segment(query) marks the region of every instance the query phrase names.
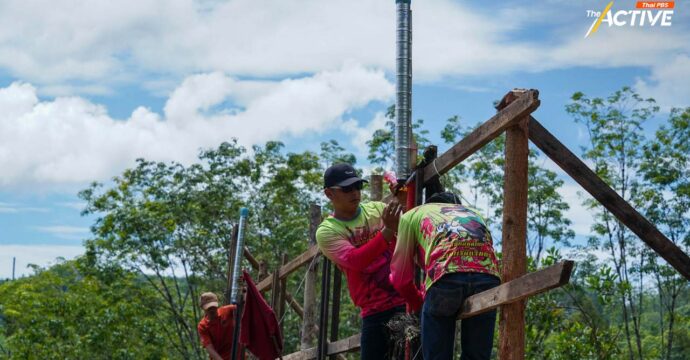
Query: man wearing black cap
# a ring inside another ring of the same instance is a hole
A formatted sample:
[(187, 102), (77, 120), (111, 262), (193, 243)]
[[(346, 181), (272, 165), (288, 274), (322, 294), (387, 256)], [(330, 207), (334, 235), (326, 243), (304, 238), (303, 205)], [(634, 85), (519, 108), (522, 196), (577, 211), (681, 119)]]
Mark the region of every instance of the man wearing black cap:
[(389, 283), (390, 263), (395, 246), (395, 237), (402, 208), (395, 199), (388, 206), (381, 202), (371, 202), (360, 204), (362, 187), (365, 180), (358, 177), (354, 168), (347, 164), (336, 164), (327, 169), (324, 174), (324, 192), (333, 205), (334, 212), (319, 225), (316, 235), (318, 245), (323, 254), (332, 261), (345, 273), (351, 297), (355, 305), (361, 308), (362, 323), (361, 342), (361, 360), (377, 360), (389, 358), (389, 331), (385, 325), (392, 316), (405, 311), (405, 301)]

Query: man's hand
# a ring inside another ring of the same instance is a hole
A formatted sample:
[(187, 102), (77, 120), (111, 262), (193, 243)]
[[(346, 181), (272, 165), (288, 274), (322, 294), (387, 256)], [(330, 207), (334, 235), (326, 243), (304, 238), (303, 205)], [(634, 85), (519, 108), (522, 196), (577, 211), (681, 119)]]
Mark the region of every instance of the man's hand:
[(382, 220), (384, 224), (385, 228), (389, 229), (396, 233), (398, 229), (398, 224), (400, 216), (402, 212), (402, 207), (397, 200), (393, 200), (384, 208), (382, 216)]
[(399, 183), (394, 185), (390, 185), (389, 188), (390, 191), (400, 204), (404, 207), (407, 201), (407, 193), (408, 189), (406, 185), (402, 182)]
[(217, 351), (216, 351), (214, 346), (212, 345), (214, 344), (210, 344), (205, 347), (210, 357), (214, 360), (223, 360), (223, 359)]

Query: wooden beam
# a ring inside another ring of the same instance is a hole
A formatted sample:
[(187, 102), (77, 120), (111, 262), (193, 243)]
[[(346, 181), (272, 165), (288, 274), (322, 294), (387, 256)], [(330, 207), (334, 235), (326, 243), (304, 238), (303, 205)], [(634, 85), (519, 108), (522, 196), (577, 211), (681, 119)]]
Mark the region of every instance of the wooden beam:
[[(474, 295), (465, 300), (462, 313), (457, 318), (464, 319), (494, 309), (499, 306), (521, 300), (568, 284), (575, 263), (570, 260), (566, 260), (549, 267), (523, 276), (512, 281), (504, 283), (497, 287)], [(328, 355), (358, 350), (360, 346), (360, 333), (347, 338), (328, 344)], [(316, 358), (316, 348), (310, 348), (284, 356), (284, 360), (311, 359)]]
[(494, 309), (499, 306), (515, 302), (549, 290), (555, 288), (568, 284), (573, 267), (574, 262), (569, 259), (549, 267), (520, 277), (514, 280), (504, 283), (499, 286), (472, 296), (466, 299), (461, 313), (458, 318), (462, 319), (474, 316), (487, 311)]
[(300, 318), (304, 318), (304, 311), (302, 307), (293, 296), (293, 295), (288, 292), (286, 292), (285, 296), (288, 303), (298, 315)]
[(602, 180), (575, 155), (542, 126), (536, 119), (530, 118), (529, 133), (530, 140), (567, 173), (619, 220), (678, 271), (681, 275), (690, 281), (690, 257), (656, 228), (653, 224), (644, 217)]
[[(335, 342), (328, 343), (327, 349), (328, 355), (334, 355), (359, 350), (360, 348), (360, 334), (357, 334)], [(305, 350), (300, 351), (283, 356), (283, 360), (310, 360), (316, 358), (316, 348), (310, 348)]]
[(515, 124), (522, 118), (534, 111), (539, 105), (538, 94), (538, 90), (528, 90), (520, 93), (518, 98), (508, 105), (443, 154), (439, 156), (435, 163), (427, 165), (424, 169), (424, 183), (428, 181), (435, 175), (437, 170), (440, 175), (444, 174), (483, 146), (497, 137), (505, 130)]
[[(306, 269), (304, 294), (303, 298), (304, 308), (304, 315), (303, 319), (300, 343), (300, 348), (304, 350), (313, 346), (317, 334), (316, 317), (316, 275), (317, 265), (315, 261)], [(316, 247), (316, 233), (318, 226), (321, 222), (321, 207), (313, 203), (310, 206), (310, 219), (309, 242), (310, 247)]]
[(250, 253), (249, 249), (245, 245), (243, 254), (245, 258), (249, 261), (251, 265), (254, 270), (258, 270), (260, 267), (259, 261)]
[[(279, 276), (281, 279), (284, 278), (298, 269), (302, 266), (311, 261), (314, 257), (321, 252), (315, 244), (306, 251), (288, 263), (280, 268), (279, 272)], [(272, 286), (273, 278), (273, 273), (266, 278), (260, 281), (257, 287), (259, 291), (265, 291), (269, 290)]]
[(344, 339), (334, 342), (328, 344), (328, 355), (333, 355), (353, 351), (360, 349), (360, 334), (357, 334)]
[[(526, 250), (527, 220), (528, 166), (529, 146), (527, 118), (523, 118), (520, 122), (506, 130), (503, 221), (502, 232), (502, 277), (504, 282), (509, 282), (525, 274), (527, 270), (527, 254)], [(525, 301), (518, 301), (502, 306), (499, 318), (499, 360), (524, 360), (525, 348)], [(506, 109), (515, 103), (514, 101)]]

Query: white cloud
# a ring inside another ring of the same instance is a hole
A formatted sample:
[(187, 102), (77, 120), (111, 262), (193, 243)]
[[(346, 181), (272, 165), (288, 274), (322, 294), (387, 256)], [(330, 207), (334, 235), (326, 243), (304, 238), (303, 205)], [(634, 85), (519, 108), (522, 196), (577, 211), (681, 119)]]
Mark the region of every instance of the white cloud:
[(40, 213), (50, 212), (50, 209), (46, 208), (34, 207), (29, 207), (17, 204), (0, 202), (0, 214), (4, 213), (5, 214), (11, 214), (31, 212), (42, 212)]
[(351, 143), (358, 153), (358, 157), (361, 156), (366, 157), (368, 154), (368, 147), (366, 142), (371, 139), (372, 134), (377, 130), (385, 128), (386, 121), (388, 120), (383, 112), (378, 112), (370, 122), (365, 127), (360, 127), (358, 123), (355, 119), (350, 119), (342, 123), (341, 128), (344, 132), (349, 135)]
[(76, 201), (74, 202), (60, 202), (55, 204), (55, 205), (72, 209), (80, 211), (84, 209), (88, 203), (84, 202), (80, 202)]
[[(78, 97), (60, 97), (50, 101), (40, 101), (36, 95), (36, 89), (29, 84), (16, 82), (0, 90), (0, 166), (3, 170), (0, 186), (40, 184), (72, 184), (107, 179), (132, 164), (137, 157), (163, 161), (173, 160), (188, 163), (194, 160), (199, 148), (215, 146), (236, 136), (242, 145), (250, 145), (288, 136), (298, 136), (308, 132), (320, 132), (343, 123), (342, 115), (366, 105), (373, 101), (390, 101), (395, 90), (382, 72), (350, 64), (337, 71), (324, 71), (311, 76), (270, 82), (244, 81), (233, 79), (219, 72), (190, 76), (174, 91), (166, 103), (163, 116), (142, 107), (137, 108), (127, 120), (121, 121), (110, 118), (105, 108)], [(345, 126), (354, 131), (358, 130), (350, 124)], [(228, 101), (241, 107), (230, 107)]]
[(83, 254), (85, 250), (83, 246), (60, 246), (38, 245), (4, 245), (0, 244), (0, 279), (12, 278), (12, 261), (14, 256), (16, 259), (16, 267), (15, 276), (18, 277), (32, 275), (31, 269), (26, 267), (29, 264), (34, 264), (42, 267), (46, 267), (56, 263), (56, 259), (60, 257), (67, 259), (71, 259)]
[(43, 226), (35, 227), (38, 231), (51, 234), (63, 238), (67, 237), (72, 238), (75, 236), (82, 236), (89, 233), (89, 228), (85, 227), (80, 227), (61, 225), (57, 225), (55, 226)]
[(690, 106), (690, 65), (690, 57), (686, 54), (682, 54), (656, 64), (652, 68), (652, 75), (647, 79), (638, 79), (635, 85), (635, 89), (644, 97), (653, 97), (663, 110), (667, 111), (674, 107), (686, 107)]
[(564, 201), (569, 204), (570, 208), (565, 214), (566, 217), (572, 221), (571, 229), (578, 235), (586, 236), (591, 234), (591, 227), (594, 222), (591, 211), (584, 206), (582, 204), (585, 199), (591, 198), (591, 196), (577, 184), (570, 180), (566, 180), (566, 182), (559, 191)]
[[(169, 78), (179, 79), (190, 73), (219, 71), (237, 76), (284, 77), (288, 74), (309, 74), (336, 69), (351, 61), (393, 72), (395, 64), (395, 5), (391, 2), (360, 0), (305, 0), (298, 3), (271, 1), (259, 4), (251, 0), (233, 0), (221, 2), (146, 0), (122, 0), (114, 3), (79, 0), (65, 1), (47, 6), (44, 0), (7, 2), (0, 13), (0, 66), (12, 75), (47, 88), (41, 92), (55, 96), (69, 93), (90, 94), (107, 94), (107, 85), (140, 82), (143, 77), (152, 83), (141, 85), (148, 88), (170, 85)], [(577, 66), (653, 66), (679, 51), (689, 50), (689, 38), (679, 18), (670, 28), (602, 28), (596, 35), (586, 39), (582, 37), (590, 21), (585, 15), (586, 4), (552, 3), (541, 9), (526, 9), (520, 4), (507, 4), (492, 10), (483, 4), (469, 4), (448, 0), (431, 0), (412, 4), (414, 33), (413, 58), (416, 81), (428, 81), (446, 77), (509, 73), (513, 71), (538, 71)], [(544, 26), (537, 31), (549, 36), (525, 37), (523, 32), (536, 26)], [(65, 80), (76, 80), (77, 84), (65, 84)]]

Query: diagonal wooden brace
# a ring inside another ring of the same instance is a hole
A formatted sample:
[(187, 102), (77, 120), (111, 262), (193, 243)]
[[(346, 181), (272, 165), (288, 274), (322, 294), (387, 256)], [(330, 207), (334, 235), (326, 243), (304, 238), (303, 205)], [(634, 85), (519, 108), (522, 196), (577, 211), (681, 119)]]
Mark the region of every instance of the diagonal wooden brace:
[(435, 162), (424, 167), (424, 181), (425, 183), (437, 175), (442, 175), (485, 145), (497, 137), (508, 128), (514, 125), (526, 116), (535, 111), (540, 104), (537, 90), (527, 90), (523, 91), (513, 91), (508, 93), (504, 99), (516, 99), (508, 104), (487, 121), (473, 131), (450, 149), (438, 157)]
[(459, 319), (468, 318), (493, 309), (499, 306), (515, 302), (526, 298), (567, 284), (573, 269), (574, 262), (570, 260), (566, 260), (557, 264), (541, 270), (527, 274), (516, 279), (500, 285), (496, 287), (471, 296), (465, 301), (462, 312), (458, 316)]

